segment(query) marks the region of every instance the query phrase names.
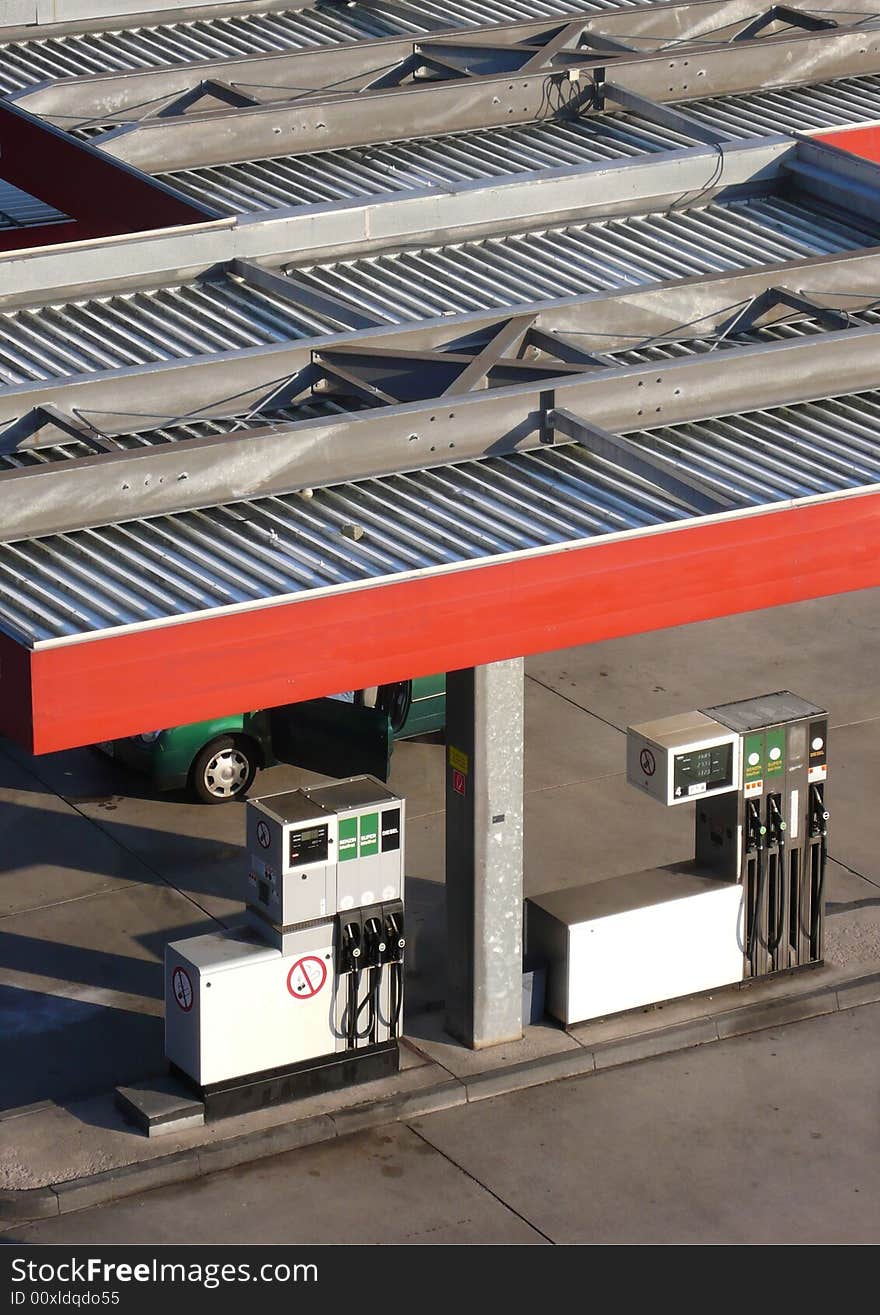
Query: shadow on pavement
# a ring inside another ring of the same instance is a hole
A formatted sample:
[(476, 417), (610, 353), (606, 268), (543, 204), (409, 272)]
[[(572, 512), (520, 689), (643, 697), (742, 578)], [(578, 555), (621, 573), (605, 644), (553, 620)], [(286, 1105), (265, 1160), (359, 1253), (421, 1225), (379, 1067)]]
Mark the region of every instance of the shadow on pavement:
[(47, 1099), (59, 1102), (103, 1092), (120, 1082), (132, 1081), (164, 1070), (164, 1026), (162, 1018), (89, 1002), (45, 994), (10, 986), (0, 986), (0, 1109), (8, 1109)]

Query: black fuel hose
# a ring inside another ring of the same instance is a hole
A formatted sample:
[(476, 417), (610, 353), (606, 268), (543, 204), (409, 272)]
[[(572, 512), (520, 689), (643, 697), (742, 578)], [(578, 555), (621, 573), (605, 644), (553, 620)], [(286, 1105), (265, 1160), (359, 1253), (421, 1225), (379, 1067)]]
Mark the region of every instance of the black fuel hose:
[(357, 1002), (360, 973), (353, 969), (347, 975), (346, 1037), (348, 1048), (356, 1048), (357, 1034)]
[(390, 964), (391, 969), (389, 1009), (390, 1013), (389, 1022), (389, 1031), (392, 1038), (396, 1037), (402, 1008), (403, 990), (403, 969), (402, 962)]
[(766, 878), (766, 873), (764, 860), (765, 854), (765, 849), (763, 841), (763, 831), (760, 821), (760, 813), (753, 801), (750, 805), (750, 810), (753, 821), (751, 837), (752, 842), (751, 847), (757, 855), (758, 865), (758, 874), (750, 928), (746, 948), (746, 955), (751, 961), (757, 945), (761, 906)]
[(381, 968), (371, 968), (369, 972), (367, 993), (359, 1004), (357, 1010), (357, 1018), (358, 1022), (365, 1008), (369, 1007), (368, 1021), (364, 1030), (355, 1030), (355, 1036), (361, 1040), (374, 1037), (378, 1012), (378, 1001), (381, 978)]
[(774, 910), (774, 935), (768, 942), (768, 949), (771, 953), (776, 951), (781, 941), (783, 932), (783, 920), (785, 900), (785, 866), (786, 850), (784, 830), (785, 825), (778, 806), (773, 806), (776, 814), (776, 824), (774, 828), (775, 845), (777, 853), (776, 878), (776, 898)]
[(811, 909), (811, 926), (810, 930), (811, 954), (818, 954), (819, 924), (826, 880), (827, 862), (827, 823), (829, 815), (818, 787), (814, 785), (811, 788), (812, 809), (811, 828), (820, 838), (820, 855), (819, 876), (815, 897)]

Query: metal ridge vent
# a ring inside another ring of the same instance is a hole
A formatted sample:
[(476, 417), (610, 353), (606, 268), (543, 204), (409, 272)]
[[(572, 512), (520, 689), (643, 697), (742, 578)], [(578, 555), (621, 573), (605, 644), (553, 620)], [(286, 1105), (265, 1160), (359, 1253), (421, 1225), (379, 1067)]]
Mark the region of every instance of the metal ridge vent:
[[(0, 546), (0, 624), (35, 642), (97, 632), (459, 564), (615, 533), (677, 522), (694, 514), (663, 492), (573, 443), (314, 489), (309, 497), (294, 493), (12, 543)], [(840, 492), (880, 482), (880, 389), (630, 434), (637, 443), (669, 457), (678, 472), (692, 472), (751, 508), (818, 493)], [(347, 537), (345, 527), (356, 523), (363, 530), (360, 538)]]

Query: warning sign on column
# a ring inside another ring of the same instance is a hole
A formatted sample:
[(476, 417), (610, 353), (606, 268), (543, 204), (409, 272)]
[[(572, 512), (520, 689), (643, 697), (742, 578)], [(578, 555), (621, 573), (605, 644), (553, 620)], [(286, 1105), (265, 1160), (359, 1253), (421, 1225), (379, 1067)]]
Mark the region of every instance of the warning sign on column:
[(452, 787), (455, 792), (462, 796), (466, 796), (466, 782), (467, 778), (463, 772), (456, 770), (452, 772)]

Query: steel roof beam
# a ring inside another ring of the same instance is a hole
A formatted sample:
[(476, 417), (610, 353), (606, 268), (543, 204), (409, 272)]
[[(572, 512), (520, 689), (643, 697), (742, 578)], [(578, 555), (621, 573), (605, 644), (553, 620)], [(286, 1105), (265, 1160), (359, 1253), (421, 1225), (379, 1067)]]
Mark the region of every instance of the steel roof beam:
[[(601, 56), (585, 51), (571, 67), (479, 77), (455, 77), (396, 86), (268, 103), (251, 108), (146, 120), (108, 132), (97, 140), (102, 150), (148, 171), (168, 173), (181, 169), (365, 145), (435, 134), (496, 127), (589, 112), (602, 107), (601, 87), (607, 76), (618, 87), (623, 107), (639, 114), (649, 101), (664, 104), (880, 71), (880, 30), (879, 26), (767, 38), (750, 43), (747, 58), (740, 43), (693, 51), (677, 47), (672, 55)], [(667, 125), (692, 138), (705, 141), (707, 129), (682, 116), (669, 119)]]
[[(437, 396), (452, 378), (449, 364), (441, 366), (445, 347), (474, 338), (484, 343), (503, 317), (496, 309), (468, 313), (406, 328), (392, 326), (181, 361), (174, 361), (0, 389), (0, 423), (8, 423), (34, 406), (55, 400), (66, 412), (79, 412), (113, 432), (124, 432), (188, 414), (228, 415), (231, 376), (243, 411), (258, 404), (266, 393), (310, 366), (313, 351), (345, 351), (375, 360), (385, 354), (433, 359)], [(589, 370), (609, 364), (602, 353), (657, 342), (717, 334), (770, 286), (808, 290), (809, 300), (854, 310), (880, 300), (880, 248), (862, 252), (815, 257), (767, 269), (693, 277), (675, 283), (574, 296), (541, 305), (528, 335), (529, 343), (563, 361)], [(766, 314), (768, 322), (790, 312), (779, 306)]]
[(516, 351), (536, 317), (535, 314), (514, 316), (500, 327), (485, 346), (462, 371), (454, 381), (444, 390), (444, 394), (468, 392), (480, 387), (487, 387), (487, 377), (493, 366), (497, 366), (502, 358)]
[[(146, 106), (187, 90), (200, 80), (214, 76), (265, 91), (296, 92), (348, 85), (359, 86), (409, 57), (419, 37), (409, 35), (275, 54), (210, 60), (174, 67), (81, 75), (28, 88), (15, 95), (35, 112), (45, 115), (84, 118), (133, 114), (138, 119)], [(608, 10), (578, 19), (585, 33), (599, 32), (611, 39), (619, 35), (625, 43), (660, 45), (690, 37), (716, 34), (721, 26), (735, 20), (746, 21), (755, 14), (754, 0), (688, 0), (683, 4), (642, 5), (618, 11)], [(447, 27), (451, 39), (473, 46), (526, 42), (568, 21), (549, 16), (538, 19), (466, 29)], [(834, 11), (871, 13), (871, 0), (823, 0), (823, 8)]]
[(617, 82), (615, 68), (615, 81), (601, 81), (592, 109), (599, 111), (615, 106), (691, 139), (715, 146), (736, 138), (731, 133), (694, 121), (686, 113), (632, 91)]
[(260, 429), (15, 470), (0, 475), (0, 539), (8, 541), (360, 479), (539, 446), (547, 438), (549, 411), (565, 410), (588, 415), (592, 425), (618, 433), (868, 389), (880, 385), (880, 329), (861, 327), (827, 335), (737, 348), (726, 352), (559, 378), (551, 382), (487, 390), (282, 427)]

